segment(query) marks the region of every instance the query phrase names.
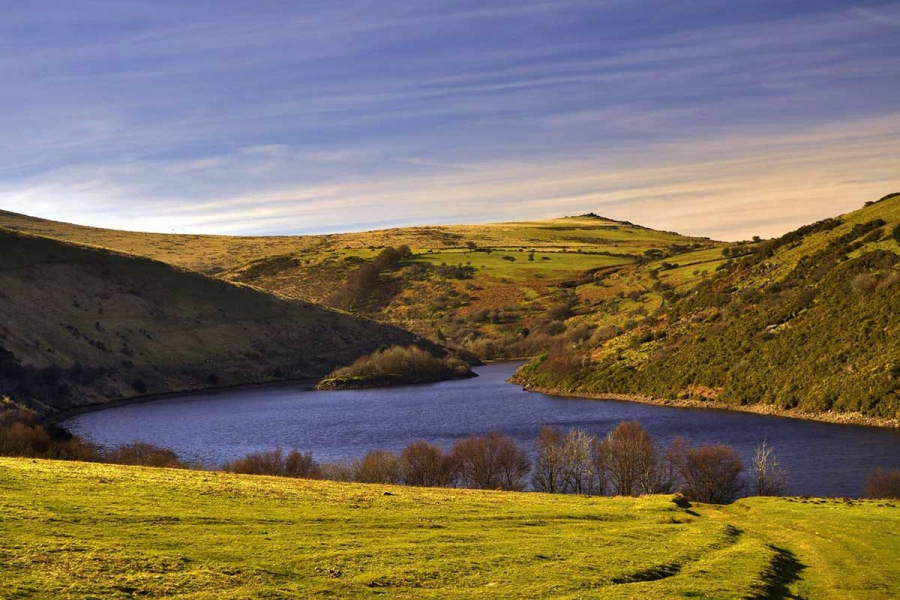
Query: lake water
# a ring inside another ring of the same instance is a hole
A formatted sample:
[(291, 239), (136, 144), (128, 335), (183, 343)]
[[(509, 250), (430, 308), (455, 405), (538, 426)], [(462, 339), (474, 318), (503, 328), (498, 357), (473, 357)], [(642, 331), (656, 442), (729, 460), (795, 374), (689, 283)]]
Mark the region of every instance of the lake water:
[(80, 415), (65, 422), (66, 427), (92, 441), (106, 447), (142, 440), (172, 449), (183, 458), (213, 466), (254, 451), (280, 447), (311, 451), (316, 459), (324, 462), (360, 457), (374, 447), (399, 451), (410, 442), (421, 438), (448, 447), (458, 438), (498, 430), (529, 446), (542, 425), (583, 428), (597, 434), (604, 434), (622, 420), (639, 420), (663, 445), (679, 434), (696, 443), (717, 442), (732, 444), (749, 460), (755, 446), (766, 438), (790, 474), (792, 493), (822, 496), (858, 496), (862, 490), (866, 472), (873, 467), (900, 468), (900, 431), (858, 426), (838, 425), (717, 410), (674, 408), (625, 402), (564, 398), (528, 392), (505, 381), (521, 363), (496, 363), (477, 368), (478, 378), (425, 385), (373, 390), (315, 391), (294, 384), (220, 391), (117, 407)]

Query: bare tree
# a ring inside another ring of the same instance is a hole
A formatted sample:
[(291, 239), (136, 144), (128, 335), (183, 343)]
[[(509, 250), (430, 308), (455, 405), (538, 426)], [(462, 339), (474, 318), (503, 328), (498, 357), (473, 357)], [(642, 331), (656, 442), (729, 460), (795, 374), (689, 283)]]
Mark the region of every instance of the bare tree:
[(355, 479), (359, 482), (369, 483), (398, 484), (401, 480), (401, 465), (399, 456), (395, 453), (385, 450), (371, 450), (358, 462)]
[(534, 442), (537, 453), (537, 457), (532, 475), (532, 485), (536, 491), (551, 493), (565, 493), (563, 475), (564, 462), (563, 449), (563, 440), (564, 434), (560, 428), (544, 426), (541, 430)]
[(787, 475), (770, 445), (765, 440), (757, 446), (751, 464), (751, 481), (754, 493), (759, 496), (774, 496), (783, 495), (787, 489)]
[(878, 468), (869, 472), (867, 477), (864, 495), (869, 498), (890, 499), (900, 499), (900, 469), (895, 469), (885, 470)]
[(611, 432), (606, 437), (598, 448), (598, 453), (603, 455), (612, 493), (616, 495), (637, 495), (643, 493), (660, 493), (666, 491), (667, 484), (666, 471), (658, 454), (652, 436), (636, 421), (623, 421)]
[(737, 451), (730, 445), (712, 445), (704, 444), (699, 447), (692, 447), (682, 438), (676, 437), (668, 452), (668, 458), (680, 476), (683, 483), (682, 491), (688, 499), (706, 503), (725, 503), (734, 499), (741, 490), (742, 486), (739, 476), (743, 469), (743, 463)]
[(593, 452), (594, 446), (594, 436), (581, 429), (570, 429), (566, 434), (563, 445), (563, 468), (562, 473), (565, 491), (569, 493), (584, 494), (592, 494), (596, 492), (596, 475), (594, 470), (595, 464)]
[(434, 487), (449, 486), (453, 481), (455, 477), (454, 469), (451, 461), (441, 448), (421, 440), (413, 442), (406, 447), (400, 456), (403, 479), (407, 485), (427, 487)]
[(265, 475), (315, 479), (323, 477), (321, 467), (313, 459), (311, 453), (303, 453), (293, 450), (287, 454), (280, 448), (273, 449), (275, 450), (250, 453), (242, 458), (229, 462), (223, 466), (223, 470), (231, 472), (244, 474)]
[(526, 452), (511, 438), (495, 432), (485, 435), (468, 437), (457, 441), (452, 448), (450, 455), (460, 481), (465, 487), (483, 489), (523, 490), (525, 485), (525, 479), (531, 468)]
[(139, 441), (118, 447), (106, 453), (105, 458), (107, 462), (118, 464), (151, 466), (156, 467), (179, 467), (183, 466), (175, 452), (149, 443)]

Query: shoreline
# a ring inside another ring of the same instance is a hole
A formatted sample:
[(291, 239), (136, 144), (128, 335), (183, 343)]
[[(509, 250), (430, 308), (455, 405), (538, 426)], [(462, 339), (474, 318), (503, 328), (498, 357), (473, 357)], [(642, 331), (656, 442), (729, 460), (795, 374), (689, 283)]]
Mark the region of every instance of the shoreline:
[(196, 396), (211, 395), (221, 392), (262, 387), (287, 386), (299, 385), (312, 391), (321, 378), (303, 378), (301, 379), (289, 379), (237, 384), (224, 386), (193, 388), (182, 390), (137, 396), (112, 400), (107, 402), (95, 403), (70, 408), (41, 417), (38, 421), (44, 425), (58, 425), (64, 421), (80, 415), (101, 410), (160, 400)]
[(532, 386), (515, 381), (514, 376), (508, 382), (521, 386), (524, 391), (571, 398), (579, 398), (589, 400), (600, 400), (630, 402), (676, 408), (697, 408), (748, 413), (766, 416), (812, 421), (843, 425), (852, 425), (893, 429), (900, 429), (900, 419), (896, 419), (866, 416), (859, 413), (846, 413), (824, 412), (809, 413), (796, 410), (787, 410), (764, 404), (746, 405), (735, 405), (712, 401), (656, 399), (652, 397), (636, 394), (594, 393), (563, 389)]

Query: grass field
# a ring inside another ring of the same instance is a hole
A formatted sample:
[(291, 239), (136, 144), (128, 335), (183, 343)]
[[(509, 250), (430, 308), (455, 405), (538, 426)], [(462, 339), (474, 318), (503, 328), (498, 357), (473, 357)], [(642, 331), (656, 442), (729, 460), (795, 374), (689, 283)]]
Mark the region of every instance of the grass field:
[(888, 598), (900, 596), (900, 507), (896, 502), (748, 498), (729, 506), (680, 506), (671, 498), (591, 498), (540, 494), (439, 490), (282, 479), (199, 472), (0, 458), (0, 598), (217, 598), (378, 597), (455, 598), (561, 597), (566, 598)]

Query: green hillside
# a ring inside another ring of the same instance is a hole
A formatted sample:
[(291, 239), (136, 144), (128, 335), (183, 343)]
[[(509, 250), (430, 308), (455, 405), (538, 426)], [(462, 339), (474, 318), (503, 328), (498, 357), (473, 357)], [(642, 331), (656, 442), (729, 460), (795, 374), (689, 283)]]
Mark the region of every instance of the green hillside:
[[(284, 237), (246, 237), (151, 234), (100, 229), (54, 222), (0, 211), (0, 226), (56, 238), (138, 254), (268, 291), (284, 299), (301, 300), (344, 308), (365, 317), (404, 328), (426, 338), (483, 358), (534, 356), (563, 339), (560, 320), (548, 317), (548, 310), (569, 305), (574, 286), (616, 273), (614, 295), (644, 288), (627, 277), (636, 265), (678, 257), (681, 263), (697, 265), (676, 274), (682, 284), (695, 283), (719, 264), (721, 243), (651, 229), (590, 214), (542, 221), (398, 228), (356, 233)], [(354, 273), (386, 248), (408, 246), (412, 253), (390, 269), (382, 269), (377, 281), (359, 295), (363, 300), (350, 305), (335, 300)]]
[(727, 506), (678, 504), (672, 497), (614, 498), (365, 485), (81, 463), (0, 458), (0, 553), (2, 597), (83, 598), (291, 598), (296, 597), (539, 598), (891, 598), (900, 593), (900, 511), (896, 502), (752, 498)]
[(139, 395), (294, 378), (321, 377), (384, 344), (423, 343), (406, 332), (299, 301), (287, 301), (250, 288), (238, 286), (152, 260), (0, 229), (0, 396), (7, 395), (44, 413)]
[[(690, 400), (734, 407), (761, 404), (800, 413), (854, 413), (895, 423), (900, 416), (900, 320), (896, 319), (900, 298), (900, 199), (894, 196), (841, 217), (806, 226), (777, 239), (728, 249), (713, 273), (699, 283), (663, 286), (662, 296), (635, 295), (633, 301), (643, 306), (643, 314), (610, 333), (607, 339), (555, 348), (518, 372), (517, 381), (535, 388), (551, 388), (577, 394), (633, 394), (670, 400)], [(684, 267), (649, 273), (645, 264), (634, 277), (666, 281), (666, 275)], [(568, 330), (576, 326), (579, 316), (566, 321)]]

